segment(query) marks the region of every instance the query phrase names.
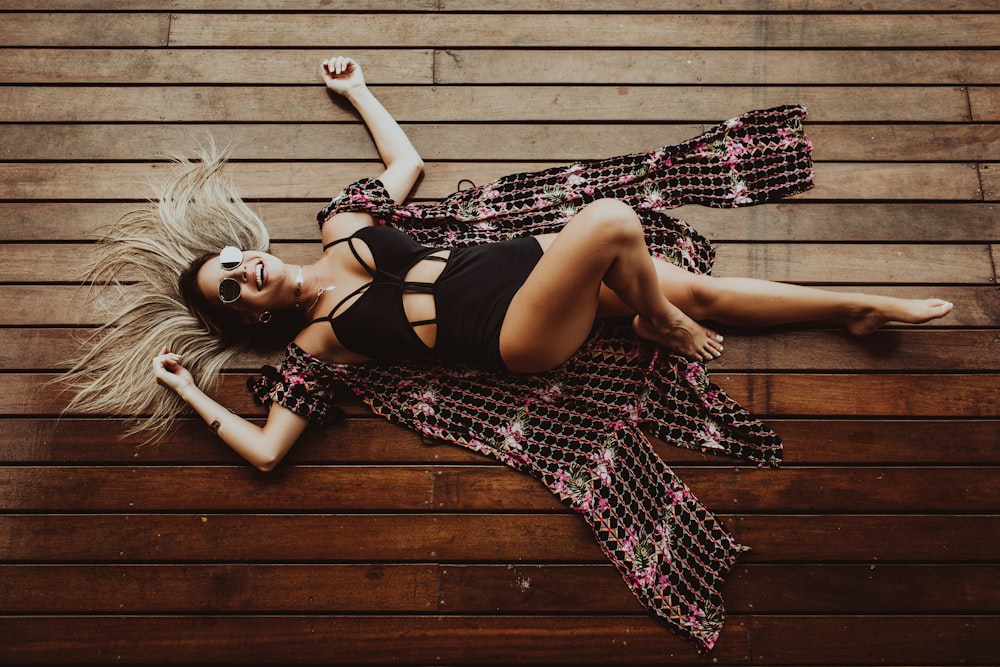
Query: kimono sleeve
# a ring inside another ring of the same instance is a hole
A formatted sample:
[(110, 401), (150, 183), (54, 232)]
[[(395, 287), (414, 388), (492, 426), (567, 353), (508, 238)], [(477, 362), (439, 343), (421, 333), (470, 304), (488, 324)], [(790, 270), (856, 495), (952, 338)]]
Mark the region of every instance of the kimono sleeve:
[(343, 418), (343, 411), (333, 405), (334, 395), (334, 378), (327, 365), (304, 351), (293, 342), (289, 344), (284, 359), (279, 367), (265, 366), (261, 368), (261, 377), (248, 379), (248, 387), (257, 403), (267, 407), (275, 403), (283, 406), (312, 422), (320, 424), (329, 424)]
[(334, 197), (328, 205), (318, 212), (317, 219), (321, 230), (327, 220), (336, 214), (348, 212), (363, 212), (371, 214), (379, 224), (384, 224), (398, 206), (389, 194), (382, 182), (377, 179), (363, 178), (351, 184)]

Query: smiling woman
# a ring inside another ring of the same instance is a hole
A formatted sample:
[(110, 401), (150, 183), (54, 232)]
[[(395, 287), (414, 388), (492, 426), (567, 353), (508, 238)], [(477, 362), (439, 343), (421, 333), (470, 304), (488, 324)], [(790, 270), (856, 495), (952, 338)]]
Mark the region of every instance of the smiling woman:
[[(722, 207), (762, 203), (803, 191), (812, 185), (811, 145), (801, 126), (804, 108), (786, 107), (750, 112), (677, 146), (509, 176), (429, 204), (405, 204), (424, 163), (400, 127), (365, 85), (359, 64), (344, 56), (322, 62), (324, 84), (350, 101), (368, 127), (384, 164), (381, 175), (352, 182), (317, 214), (323, 245), (312, 264), (291, 265), (268, 253), (267, 231), (220, 173), (225, 158), (209, 145), (198, 163), (184, 162), (148, 208), (122, 219), (107, 241), (93, 278), (113, 282), (127, 273), (141, 278), (121, 291), (113, 315), (68, 378), (79, 390), (72, 409), (152, 415), (139, 426), (159, 436), (182, 409), (193, 408), (226, 444), (262, 471), (276, 467), (311, 421), (325, 422), (335, 415), (334, 386), (344, 383), (378, 413), (424, 434), (477, 450), (537, 477), (589, 522), (602, 547), (642, 602), (705, 650), (714, 646), (724, 615), (718, 587), (743, 549), (652, 451), (642, 428), (683, 446), (739, 456), (766, 466), (780, 462), (781, 440), (708, 382), (705, 364), (723, 354), (723, 337), (702, 321), (754, 327), (827, 319), (864, 335), (890, 321), (921, 322), (945, 316), (953, 306), (939, 299), (911, 300), (828, 291), (751, 279), (710, 277), (713, 248), (698, 232), (663, 211), (686, 203)], [(267, 368), (251, 388), (269, 413), (263, 427), (231, 412), (207, 394), (207, 385), (238, 345), (272, 329), (279, 314), (295, 325), (280, 368)]]

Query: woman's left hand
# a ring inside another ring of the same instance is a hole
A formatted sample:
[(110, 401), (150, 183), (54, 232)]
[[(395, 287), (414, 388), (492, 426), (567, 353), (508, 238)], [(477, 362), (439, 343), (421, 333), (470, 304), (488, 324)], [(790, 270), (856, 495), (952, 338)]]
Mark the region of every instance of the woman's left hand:
[(179, 394), (188, 387), (194, 385), (194, 379), (190, 372), (180, 364), (181, 356), (172, 352), (165, 346), (153, 361), (153, 369), (157, 382)]

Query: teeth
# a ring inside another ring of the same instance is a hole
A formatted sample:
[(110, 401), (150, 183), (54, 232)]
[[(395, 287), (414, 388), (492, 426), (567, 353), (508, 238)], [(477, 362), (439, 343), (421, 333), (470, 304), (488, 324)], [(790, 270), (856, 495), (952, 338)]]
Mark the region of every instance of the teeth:
[(263, 263), (256, 265), (256, 282), (258, 290), (262, 289), (263, 285)]

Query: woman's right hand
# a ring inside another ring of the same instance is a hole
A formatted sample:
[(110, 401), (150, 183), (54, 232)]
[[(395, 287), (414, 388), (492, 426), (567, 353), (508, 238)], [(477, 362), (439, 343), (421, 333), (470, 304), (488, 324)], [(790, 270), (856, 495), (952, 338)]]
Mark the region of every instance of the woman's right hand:
[(169, 351), (168, 347), (164, 346), (159, 354), (153, 359), (153, 371), (158, 383), (170, 389), (179, 394), (185, 389), (195, 384), (192, 374), (180, 364), (181, 356)]
[(365, 87), (365, 80), (360, 65), (350, 57), (339, 56), (322, 61), (322, 74), (327, 87), (340, 95), (344, 95), (357, 88)]

